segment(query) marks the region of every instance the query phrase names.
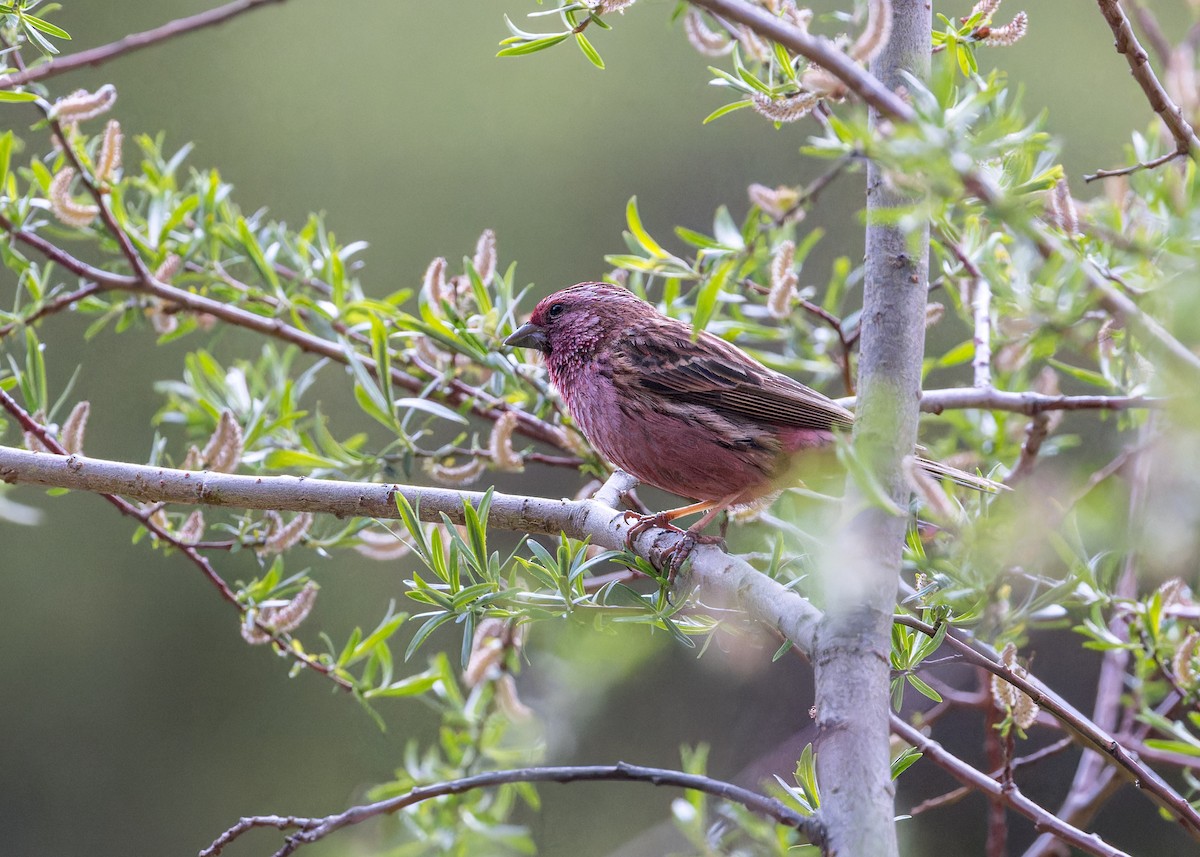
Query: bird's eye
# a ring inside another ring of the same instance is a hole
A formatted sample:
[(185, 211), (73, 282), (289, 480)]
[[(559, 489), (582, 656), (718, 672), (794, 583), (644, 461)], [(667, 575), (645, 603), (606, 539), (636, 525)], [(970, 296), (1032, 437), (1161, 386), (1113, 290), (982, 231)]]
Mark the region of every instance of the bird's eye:
[(549, 318), (553, 319), (561, 316), (565, 309), (564, 303), (554, 303), (549, 307), (548, 314)]

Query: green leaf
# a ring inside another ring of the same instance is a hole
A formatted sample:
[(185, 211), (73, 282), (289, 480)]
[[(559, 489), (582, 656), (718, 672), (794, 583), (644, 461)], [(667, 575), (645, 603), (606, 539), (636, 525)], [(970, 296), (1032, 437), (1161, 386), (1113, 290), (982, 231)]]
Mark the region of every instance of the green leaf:
[(935, 702), (941, 702), (942, 698), (939, 693), (921, 679), (915, 674), (910, 673), (906, 676), (908, 683), (914, 687), (919, 692)]
[(909, 767), (922, 757), (922, 752), (913, 747), (908, 747), (895, 758), (891, 763), (891, 778), (894, 780)]
[(372, 384), (368, 386), (356, 382), (354, 386), (354, 394), (356, 402), (363, 411), (388, 429), (395, 430), (396, 426), (391, 414), (386, 409), (386, 404), (382, 401), (377, 388)]
[(424, 412), (455, 423), (466, 425), (468, 420), (456, 412), (445, 406), (427, 399), (412, 397), (397, 399), (394, 406), (399, 410), (415, 410)]
[(605, 70), (605, 65), (601, 57), (594, 47), (582, 32), (576, 32), (575, 37), (576, 41), (581, 51), (589, 60), (593, 65), (602, 70)]
[(9, 169), (14, 138), (12, 131), (8, 131), (0, 136), (0, 186), (3, 186), (7, 178)]
[(35, 26), (25, 26), (24, 31), (31, 41), (35, 43), (44, 53), (55, 55), (59, 53), (58, 48), (47, 40), (38, 30)]
[[(38, 96), (35, 93), (23, 91), (11, 91), (5, 90), (0, 92), (0, 102), (23, 102), (36, 101)], [(11, 136), (11, 132), (6, 132), (6, 136)]]
[(423, 642), (440, 626), (456, 618), (455, 613), (442, 613), (427, 620), (418, 630), (410, 642), (405, 653), (405, 661), (409, 660)]
[(1050, 357), (1047, 361), (1055, 368), (1075, 379), (1087, 384), (1111, 391), (1113, 385), (1101, 373), (1068, 364)]
[(65, 40), (71, 40), (70, 34), (61, 28), (41, 18), (22, 12), (19, 17), (25, 24), (49, 35)]
[(403, 697), (420, 695), (433, 688), (441, 679), (440, 675), (426, 671), (401, 679), (386, 686), (368, 690), (363, 694), (368, 698)]
[(496, 57), (519, 56), (534, 53), (551, 47), (565, 40), (571, 33), (565, 33), (557, 35), (539, 38), (534, 40), (504, 48), (497, 53)]
[(629, 230), (639, 245), (649, 254), (657, 259), (668, 258), (672, 256), (654, 240), (645, 229), (641, 221), (637, 206), (637, 197), (633, 195), (627, 203), (626, 216)]
[(263, 464), (268, 470), (280, 470), (293, 468), (307, 470), (318, 468), (338, 468), (343, 462), (321, 456), (299, 449), (274, 449), (265, 456)]
[(752, 105), (752, 101), (748, 100), (743, 100), (729, 103), (722, 106), (713, 111), (703, 119), (702, 124), (707, 124), (727, 114)]
[(395, 605), (393, 601), (389, 606), (388, 614), (375, 630), (358, 644), (354, 652), (354, 658), (363, 656), (367, 654), (378, 645), (391, 637), (403, 624), (408, 619), (408, 614), (403, 612), (390, 615)]
[(682, 240), (691, 245), (703, 249), (725, 250), (728, 251), (730, 248), (725, 247), (716, 240), (696, 231), (676, 225), (675, 230), (676, 235)]
[(737, 263), (737, 259), (726, 259), (716, 270), (710, 279), (700, 287), (692, 322), (696, 337), (704, 329), (711, 320), (715, 312), (719, 295), (725, 286), (730, 274)]
[(272, 266), (268, 263), (257, 238), (252, 231), (244, 217), (238, 217), (236, 225), (239, 240), (262, 280), (274, 290), (278, 292), (280, 285), (277, 276)]

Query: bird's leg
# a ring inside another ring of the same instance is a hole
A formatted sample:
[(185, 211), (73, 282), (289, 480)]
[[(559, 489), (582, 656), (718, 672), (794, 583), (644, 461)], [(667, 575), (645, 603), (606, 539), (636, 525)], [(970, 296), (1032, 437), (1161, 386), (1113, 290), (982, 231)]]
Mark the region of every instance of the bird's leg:
[(692, 551), (699, 544), (716, 544), (724, 546), (724, 536), (706, 536), (701, 534), (702, 530), (723, 511), (727, 509), (742, 493), (738, 492), (709, 505), (703, 516), (685, 531), (682, 539), (667, 552), (671, 557), (668, 567), (668, 579), (673, 580)]
[[(660, 527), (676, 532), (685, 532), (680, 528), (674, 526), (671, 522), (681, 517), (709, 510), (714, 505), (712, 501), (702, 501), (682, 507), (653, 514), (641, 515), (633, 511), (626, 511), (624, 515), (626, 522), (634, 521), (626, 537), (626, 548), (632, 551), (633, 542), (646, 530), (656, 527)], [(707, 517), (701, 520), (705, 523), (712, 518)]]
[[(713, 519), (737, 500), (743, 492), (738, 492), (716, 501), (702, 501), (682, 507), (649, 515), (640, 515), (631, 511), (624, 512), (626, 521), (634, 520), (626, 538), (626, 548), (632, 551), (633, 542), (640, 534), (653, 527), (662, 527), (683, 534), (683, 538), (664, 553), (664, 558), (669, 556), (668, 581), (673, 580), (691, 552), (699, 544), (724, 544), (723, 536), (704, 536), (700, 533)], [(684, 531), (670, 523), (678, 518), (704, 512), (701, 518)]]

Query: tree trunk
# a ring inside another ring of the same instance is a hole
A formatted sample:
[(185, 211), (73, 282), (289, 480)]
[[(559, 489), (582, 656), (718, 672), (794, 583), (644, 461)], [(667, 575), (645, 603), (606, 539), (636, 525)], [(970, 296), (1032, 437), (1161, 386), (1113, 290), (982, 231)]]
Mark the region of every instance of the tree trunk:
[[(848, 484), (844, 520), (839, 539), (822, 569), (826, 616), (818, 632), (815, 666), (819, 735), (816, 757), (829, 854), (839, 857), (895, 857), (898, 853), (894, 822), (894, 792), (889, 763), (889, 644), (907, 517), (869, 503), (854, 484)], [(879, 212), (905, 204), (907, 200), (886, 186), (880, 171), (872, 163), (867, 178), (866, 268), (854, 453), (870, 466), (900, 510), (908, 507), (910, 488), (901, 468), (905, 457), (912, 454), (916, 438), (928, 279), (928, 225), (908, 234), (878, 218)], [(890, 41), (872, 65), (872, 71), (891, 90), (902, 86), (901, 70), (926, 79), (930, 60), (931, 7), (923, 0), (892, 0), (893, 22)], [(872, 112), (876, 130), (885, 121)]]

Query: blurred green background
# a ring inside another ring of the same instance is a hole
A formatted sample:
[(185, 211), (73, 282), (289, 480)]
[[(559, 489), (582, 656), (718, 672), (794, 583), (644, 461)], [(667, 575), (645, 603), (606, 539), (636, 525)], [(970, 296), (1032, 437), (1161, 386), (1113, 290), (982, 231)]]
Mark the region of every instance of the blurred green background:
[[(636, 193), (649, 230), (670, 244), (671, 225), (706, 228), (720, 203), (744, 214), (747, 183), (795, 183), (815, 176), (823, 164), (802, 162), (796, 150), (817, 127), (806, 121), (779, 131), (746, 110), (704, 127), (700, 120), (727, 98), (707, 85), (707, 64), (668, 23), (674, 0), (643, 0), (594, 41), (609, 66), (600, 73), (569, 45), (525, 59), (495, 59), (505, 11), (516, 20), (537, 8), (530, 0), (320, 3), (295, 0), (50, 83), (55, 95), (111, 81), (121, 93), (116, 112), (128, 134), (165, 132), (168, 150), (194, 140), (193, 166), (216, 167), (235, 184), (239, 205), (299, 224), (311, 210), (323, 211), (340, 239), (369, 241), (362, 278), (373, 295), (415, 285), (431, 257), (469, 255), (482, 228), (497, 229), (503, 265), (518, 259), (518, 281), (534, 283), (539, 293), (605, 273), (604, 253), (621, 251), (624, 203)], [(334, 812), (389, 776), (407, 739), (432, 737), (433, 719), (418, 703), (394, 701), (382, 708), (390, 729), (382, 734), (355, 704), (312, 675), (287, 679), (288, 664), (241, 642), (234, 614), (185, 562), (130, 545), (131, 526), (102, 501), (86, 495), (51, 499), (25, 489), (13, 495), (48, 511), (41, 527), (0, 526), (0, 855), (191, 855), (242, 814)], [(701, 661), (661, 635), (602, 636), (564, 628), (542, 632), (521, 683), (526, 699), (545, 720), (553, 760), (677, 765), (679, 744), (710, 741), (714, 776), (735, 777), (772, 751), (787, 769), (812, 702), (807, 669), (786, 661), (770, 665), (773, 644), (710, 651)], [(1080, 173), (1118, 164), (1130, 129), (1148, 126), (1150, 115), (1092, 2), (1073, 0), (1031, 7), (1031, 35), (1013, 49), (981, 52), (982, 64), (999, 63), (1024, 86), (1028, 112), (1049, 108), (1049, 128), (1067, 141), (1064, 156), (1076, 194), (1085, 195)], [(79, 321), (57, 317), (43, 326), (55, 391), (82, 364), (76, 396), (94, 403), (87, 447), (91, 454), (142, 462), (149, 454), (154, 381), (180, 375), (180, 344), (153, 354), (148, 332), (81, 344)], [(544, 786), (545, 811), (529, 820), (546, 855), (662, 854), (667, 846), (635, 838), (665, 817), (672, 794), (642, 786)], [(310, 556), (324, 591), (310, 624), (341, 640), (353, 624), (374, 625), (391, 597), (402, 601), (404, 565)], [(198, 1), (71, 3), (54, 17), (83, 49), (206, 7)], [(861, 256), (861, 177), (837, 183), (810, 219), (831, 233), (811, 263), (815, 283), (833, 255)], [(366, 853), (389, 826), (372, 823), (311, 850), (313, 854)], [(577, 486), (531, 471), (508, 487), (565, 494)], [(980, 824), (954, 835), (954, 853), (978, 853), (984, 830)], [(255, 575), (254, 560), (244, 554), (220, 565), (229, 579)], [(270, 853), (277, 840), (259, 833), (232, 854)], [(0, 121), (27, 133), (33, 114), (10, 106)], [(950, 835), (932, 817), (922, 820), (923, 842)], [(1101, 825), (1120, 844), (1130, 844), (1119, 817)], [(1080, 54), (1064, 63), (1061, 33), (1068, 31)], [(944, 776), (928, 774), (929, 795), (948, 787)], [(1028, 829), (1017, 821), (1013, 838), (1028, 841)], [(1075, 665), (1084, 692), (1091, 677)], [(0, 300), (13, 284), (0, 280)]]

